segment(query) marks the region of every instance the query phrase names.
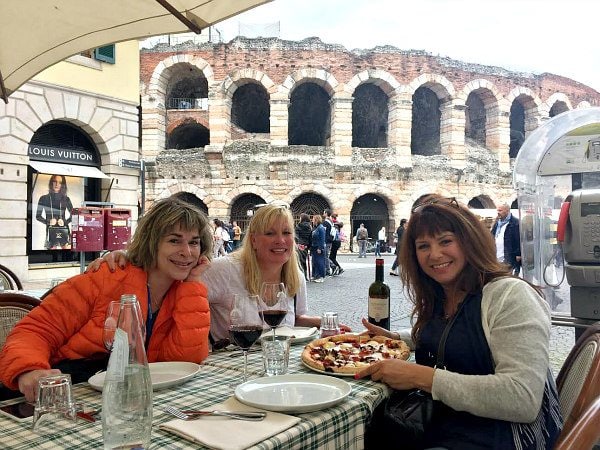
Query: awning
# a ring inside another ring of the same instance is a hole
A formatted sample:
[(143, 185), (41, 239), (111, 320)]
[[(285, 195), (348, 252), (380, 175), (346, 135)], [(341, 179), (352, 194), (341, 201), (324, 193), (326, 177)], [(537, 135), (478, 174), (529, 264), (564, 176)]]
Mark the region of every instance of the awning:
[(58, 0), (0, 0), (0, 97), (7, 101), (10, 94), (35, 75), (47, 67), (82, 51), (117, 42), (157, 35), (193, 31), (198, 33), (202, 29), (271, 0)]
[(75, 165), (37, 161), (30, 161), (29, 164), (32, 168), (38, 172), (48, 174), (53, 174), (69, 176), (91, 178), (96, 178), (109, 179), (111, 178), (95, 167)]

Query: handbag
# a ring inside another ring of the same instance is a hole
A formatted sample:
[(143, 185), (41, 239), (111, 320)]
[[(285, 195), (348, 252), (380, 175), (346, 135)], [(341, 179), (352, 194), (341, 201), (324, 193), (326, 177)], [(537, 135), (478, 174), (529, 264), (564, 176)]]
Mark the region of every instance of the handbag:
[[(428, 425), (432, 422), (435, 412), (435, 402), (430, 393), (417, 389), (394, 391), (383, 405), (375, 410), (371, 421), (367, 427), (365, 435), (365, 449), (398, 448), (398, 442), (403, 450), (413, 450), (422, 449), (424, 444), (424, 438)], [(435, 367), (444, 368), (445, 343), (450, 330), (461, 310), (464, 303), (462, 301), (456, 313), (445, 327), (439, 342)], [(390, 441), (390, 436), (394, 437)]]
[(57, 246), (62, 247), (69, 243), (69, 230), (68, 226), (48, 226), (48, 248), (52, 248)]

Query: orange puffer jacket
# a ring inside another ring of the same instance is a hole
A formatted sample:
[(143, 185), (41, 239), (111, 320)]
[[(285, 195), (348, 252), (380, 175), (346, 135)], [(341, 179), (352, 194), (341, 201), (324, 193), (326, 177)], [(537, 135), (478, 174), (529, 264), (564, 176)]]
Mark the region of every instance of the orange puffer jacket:
[[(102, 330), (108, 303), (120, 299), (122, 294), (136, 294), (145, 320), (147, 316), (147, 274), (140, 268), (129, 265), (123, 270), (118, 269), (112, 274), (104, 263), (97, 272), (82, 274), (69, 279), (55, 288), (43, 301), (18, 323), (8, 337), (0, 357), (0, 380), (9, 388), (18, 389), (17, 379), (20, 374), (37, 369), (48, 369), (54, 364), (62, 360), (87, 358), (95, 354), (107, 352), (103, 345)], [(208, 356), (208, 337), (210, 322), (207, 288), (201, 283), (175, 281), (167, 293), (155, 321), (147, 352), (149, 362), (164, 361), (186, 361), (199, 363)]]

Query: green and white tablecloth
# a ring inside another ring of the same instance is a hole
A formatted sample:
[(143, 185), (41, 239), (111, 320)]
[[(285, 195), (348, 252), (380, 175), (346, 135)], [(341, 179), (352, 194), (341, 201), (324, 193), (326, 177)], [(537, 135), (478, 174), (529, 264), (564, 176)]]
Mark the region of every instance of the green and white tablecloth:
[[(251, 448), (256, 449), (360, 449), (364, 447), (365, 424), (376, 405), (388, 395), (388, 389), (385, 385), (367, 380), (355, 380), (351, 377), (345, 378), (352, 386), (352, 392), (346, 400), (336, 406), (310, 413), (298, 414), (302, 419), (298, 424)], [(153, 403), (152, 449), (187, 449), (202, 448), (195, 444), (158, 428), (159, 424), (174, 419), (162, 411), (165, 406), (171, 405), (185, 409), (204, 409), (223, 401), (233, 395), (233, 389), (228, 386), (242, 378), (243, 358), (238, 352), (220, 352), (209, 356), (196, 376), (184, 384), (155, 392)], [(70, 429), (60, 430), (54, 435), (40, 437), (31, 431), (31, 423), (21, 423), (0, 415), (0, 449), (97, 449), (102, 448), (102, 435), (101, 420), (94, 423), (80, 421)], [(78, 402), (83, 402), (87, 407), (101, 409), (101, 393), (92, 389), (87, 383), (74, 386), (74, 396)], [(289, 373), (313, 373), (300, 362), (301, 345), (292, 345)], [(262, 362), (260, 352), (249, 353), (249, 374), (256, 376), (262, 373)]]

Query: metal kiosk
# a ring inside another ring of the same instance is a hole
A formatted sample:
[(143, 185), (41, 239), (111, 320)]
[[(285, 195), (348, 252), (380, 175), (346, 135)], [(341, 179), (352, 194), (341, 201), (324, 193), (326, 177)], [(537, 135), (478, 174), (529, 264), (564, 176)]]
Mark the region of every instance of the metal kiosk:
[(518, 195), (523, 277), (534, 284), (541, 286), (552, 308), (553, 324), (577, 327), (576, 331), (600, 319), (600, 108), (595, 107), (569, 111), (553, 117), (529, 135), (518, 153), (514, 166), (513, 183)]

